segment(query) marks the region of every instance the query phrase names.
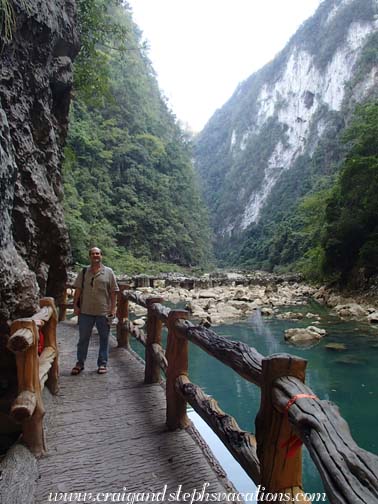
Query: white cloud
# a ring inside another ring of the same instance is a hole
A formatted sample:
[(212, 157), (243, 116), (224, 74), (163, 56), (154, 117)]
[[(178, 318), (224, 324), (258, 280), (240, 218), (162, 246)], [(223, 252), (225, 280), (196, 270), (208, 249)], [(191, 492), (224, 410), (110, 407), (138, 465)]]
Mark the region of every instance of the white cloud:
[(157, 73), (159, 84), (177, 117), (197, 132), (201, 129), (217, 108), (221, 107), (232, 94), (239, 83), (272, 59), (280, 51), (302, 22), (313, 14), (321, 0), (203, 0), (128, 0), (133, 12), (133, 17), (150, 46), (149, 56)]

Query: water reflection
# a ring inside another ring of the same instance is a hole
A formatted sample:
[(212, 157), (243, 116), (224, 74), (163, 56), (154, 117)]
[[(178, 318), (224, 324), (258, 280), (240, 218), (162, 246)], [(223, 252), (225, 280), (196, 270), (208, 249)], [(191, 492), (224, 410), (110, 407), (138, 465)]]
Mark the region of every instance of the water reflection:
[(280, 346), (275, 336), (269, 326), (265, 322), (262, 315), (260, 310), (256, 310), (249, 318), (247, 321), (248, 326), (255, 334), (255, 338), (264, 338), (265, 343), (268, 350), (267, 354), (272, 354), (276, 353), (280, 350)]

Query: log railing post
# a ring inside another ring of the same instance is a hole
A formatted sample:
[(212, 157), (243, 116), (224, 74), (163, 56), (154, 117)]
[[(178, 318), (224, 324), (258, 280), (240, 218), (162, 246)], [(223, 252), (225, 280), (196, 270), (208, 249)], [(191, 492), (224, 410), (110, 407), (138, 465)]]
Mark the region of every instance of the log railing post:
[(273, 386), (275, 380), (284, 376), (292, 376), (304, 382), (307, 361), (287, 354), (275, 354), (262, 360), (261, 403), (260, 409), (256, 418), (256, 428), (257, 454), (260, 462), (261, 486), (261, 491), (273, 493), (281, 493), (296, 496), (303, 493), (302, 488), (302, 455), (301, 444), (288, 420), (287, 412), (279, 412), (273, 405)]
[(156, 297), (151, 297), (146, 299), (147, 307), (147, 335), (145, 353), (145, 376), (144, 383), (146, 384), (159, 383), (161, 378), (160, 375), (160, 366), (154, 357), (154, 354), (152, 345), (156, 343), (161, 345), (162, 323), (152, 311), (152, 305), (155, 303), (162, 303), (165, 299)]
[(118, 347), (130, 348), (129, 337), (128, 325), (129, 309), (129, 303), (128, 299), (123, 296), (123, 290), (127, 286), (120, 286), (120, 290), (117, 295), (117, 317), (118, 321), (116, 330)]
[(42, 328), (42, 331), (44, 335), (45, 347), (49, 347), (55, 350), (55, 356), (51, 366), (49, 370), (46, 385), (52, 394), (57, 394), (59, 387), (59, 375), (58, 352), (58, 347), (56, 337), (56, 331), (58, 319), (57, 311), (55, 305), (53, 298), (42, 298), (40, 301), (40, 307), (42, 308), (46, 306), (52, 308), (52, 314), (49, 319)]
[(168, 363), (166, 386), (166, 395), (167, 405), (166, 422), (169, 430), (174, 430), (178, 428), (186, 428), (190, 423), (186, 412), (186, 402), (176, 389), (176, 380), (180, 375), (188, 376), (188, 340), (179, 334), (175, 327), (175, 321), (178, 319), (188, 319), (188, 312), (183, 310), (171, 310), (168, 316), (168, 320), (167, 324), (168, 330), (168, 336), (166, 352), (166, 356)]
[(39, 376), (38, 355), (37, 351), (38, 343), (38, 329), (35, 320), (16, 320), (11, 327), (11, 335), (20, 329), (27, 329), (33, 333), (33, 343), (27, 350), (20, 352), (16, 352), (16, 357), (18, 384), (18, 399), (12, 408), (11, 414), (22, 423), (23, 440), (35, 456), (39, 457), (46, 453), (46, 447), (43, 428), (43, 419), (45, 412), (42, 400)]
[(59, 307), (59, 322), (66, 320), (67, 302), (68, 298), (67, 287), (65, 286), (60, 302)]

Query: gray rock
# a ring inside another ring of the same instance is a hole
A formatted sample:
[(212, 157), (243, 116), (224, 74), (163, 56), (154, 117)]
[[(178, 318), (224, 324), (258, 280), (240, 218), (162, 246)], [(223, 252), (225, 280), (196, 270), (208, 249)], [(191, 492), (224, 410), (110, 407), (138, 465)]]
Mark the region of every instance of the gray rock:
[(330, 350), (342, 351), (347, 349), (346, 345), (342, 343), (338, 343), (334, 342), (335, 343), (329, 343), (324, 347)]
[(351, 303), (347, 304), (341, 305), (336, 305), (334, 309), (339, 316), (343, 318), (361, 318), (366, 316), (367, 315), (367, 311), (363, 307), (356, 303)]
[(70, 254), (68, 235), (64, 222), (62, 204), (63, 192), (61, 174), (61, 164), (68, 123), (68, 115), (72, 82), (72, 61), (79, 49), (74, 0), (45, 0), (30, 0), (26, 2), (14, 1), (16, 16), (15, 30), (11, 42), (2, 44), (0, 74), (0, 281), (2, 287), (0, 297), (0, 318), (6, 319), (29, 315), (35, 311), (40, 295), (60, 297), (66, 280), (66, 268)]
[(309, 326), (306, 328), (297, 328), (287, 329), (284, 334), (285, 340), (290, 343), (296, 345), (310, 345), (318, 342), (322, 338), (326, 335), (326, 331), (324, 329), (320, 329), (314, 326)]
[(377, 324), (378, 322), (378, 311), (376, 311), (374, 312), (369, 314), (368, 317), (367, 316), (369, 322), (373, 324)]

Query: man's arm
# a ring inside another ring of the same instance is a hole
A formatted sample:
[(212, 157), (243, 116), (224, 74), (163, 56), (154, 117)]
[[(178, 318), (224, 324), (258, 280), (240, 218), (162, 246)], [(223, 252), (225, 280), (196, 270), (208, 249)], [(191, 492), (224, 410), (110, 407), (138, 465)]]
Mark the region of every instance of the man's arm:
[(116, 291), (112, 291), (110, 295), (111, 303), (110, 312), (114, 318), (116, 314)]
[(80, 308), (78, 304), (78, 302), (80, 298), (82, 290), (82, 289), (77, 287), (75, 290), (73, 305), (74, 305), (74, 313), (75, 315), (79, 315), (80, 313)]

